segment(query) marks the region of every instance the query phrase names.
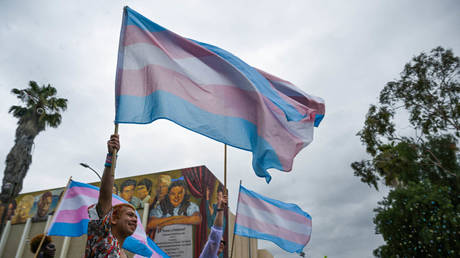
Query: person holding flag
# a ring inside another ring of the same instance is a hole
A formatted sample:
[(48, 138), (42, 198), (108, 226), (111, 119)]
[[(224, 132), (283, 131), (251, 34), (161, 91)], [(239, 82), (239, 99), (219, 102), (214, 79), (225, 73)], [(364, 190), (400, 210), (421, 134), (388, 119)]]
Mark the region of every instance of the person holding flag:
[(137, 225), (137, 216), (134, 206), (128, 203), (121, 203), (112, 207), (112, 191), (114, 183), (114, 176), (111, 171), (112, 163), (112, 153), (116, 150), (120, 150), (119, 135), (113, 134), (107, 143), (108, 151), (107, 157), (101, 183), (100, 191), (97, 204), (88, 207), (89, 220), (87, 234), (88, 235), (85, 253), (85, 257), (107, 257), (112, 258), (127, 257), (122, 248), (125, 239), (130, 236), (135, 232)]
[(219, 254), (223, 252), (226, 243), (222, 240), (223, 230), (223, 225), (224, 211), (227, 206), (228, 202), (228, 197), (225, 193), (222, 198), (218, 198), (218, 202), (216, 212), (217, 210), (217, 214), (215, 218), (214, 223), (209, 234), (208, 239), (199, 257), (200, 258), (217, 258)]

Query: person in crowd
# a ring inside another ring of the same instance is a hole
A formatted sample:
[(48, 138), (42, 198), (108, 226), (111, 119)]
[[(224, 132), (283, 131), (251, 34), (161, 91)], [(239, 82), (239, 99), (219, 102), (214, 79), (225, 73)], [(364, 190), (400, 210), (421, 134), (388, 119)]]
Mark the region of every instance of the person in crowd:
[(215, 218), (213, 226), (211, 227), (211, 231), (208, 237), (208, 239), (199, 257), (200, 258), (217, 258), (223, 251), (225, 247), (225, 241), (222, 240), (223, 230), (224, 212), (226, 207), (228, 203), (228, 199), (227, 195), (223, 195), (221, 199), (219, 197), (216, 209), (217, 214)]
[(17, 206), (14, 214), (11, 219), (12, 224), (23, 223), (27, 222), (26, 221), (29, 217), (29, 213), (33, 205), (34, 201), (34, 197), (31, 195), (25, 195), (19, 202)]
[[(44, 239), (41, 247), (39, 252), (38, 253), (37, 258), (54, 258), (55, 256), (56, 251), (56, 247), (52, 240), (53, 239), (49, 236), (45, 236), (45, 239)], [(39, 234), (35, 236), (30, 240), (30, 249), (33, 254), (36, 254), (42, 240), (44, 236), (44, 234)]]
[(191, 195), (187, 193), (186, 184), (184, 180), (176, 180), (169, 187), (167, 197), (162, 200), (158, 206), (151, 210), (147, 228), (151, 231), (155, 232), (155, 229), (161, 230), (165, 226), (175, 224), (188, 224), (195, 225), (201, 223), (201, 217), (199, 207), (194, 203), (189, 201)]
[(144, 208), (144, 203), (149, 203), (149, 205), (151, 205), (153, 201), (153, 200), (150, 195), (151, 194), (152, 182), (150, 179), (145, 178), (141, 180), (140, 180), (137, 185), (136, 188), (136, 197), (141, 200), (140, 207), (140, 208)]
[(132, 179), (128, 179), (123, 182), (120, 187), (120, 197), (127, 201), (135, 207), (136, 209), (140, 207), (141, 200), (134, 196), (136, 185), (136, 181)]
[(112, 196), (114, 181), (114, 175), (111, 170), (112, 162), (112, 154), (114, 150), (120, 150), (119, 135), (111, 135), (110, 139), (107, 144), (108, 148), (108, 152), (101, 182), (100, 192), (97, 204), (88, 207), (88, 212), (90, 220), (88, 224), (87, 237), (87, 242), (85, 252), (85, 258), (92, 258), (107, 257), (112, 258), (127, 257), (122, 248), (125, 239), (135, 232), (137, 225), (137, 217), (134, 205), (126, 203), (118, 204), (112, 207)]
[(50, 191), (46, 191), (48, 192), (43, 193), (40, 198), (37, 204), (37, 209), (36, 213), (32, 218), (32, 222), (46, 221), (48, 216), (49, 210), (51, 206), (52, 202), (52, 194)]

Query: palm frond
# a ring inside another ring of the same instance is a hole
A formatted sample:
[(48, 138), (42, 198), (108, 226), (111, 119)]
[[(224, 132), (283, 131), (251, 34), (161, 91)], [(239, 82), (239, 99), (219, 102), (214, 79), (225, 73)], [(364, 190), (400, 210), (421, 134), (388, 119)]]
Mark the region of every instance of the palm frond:
[(44, 117), (45, 124), (51, 127), (56, 128), (60, 125), (62, 119), (61, 114), (57, 113), (52, 113), (54, 114), (49, 114)]
[(45, 129), (47, 126), (54, 127), (58, 127), (62, 119), (60, 112), (67, 110), (67, 99), (55, 97), (57, 93), (56, 88), (52, 87), (51, 84), (39, 86), (35, 81), (29, 81), (29, 87), (24, 89), (18, 89), (14, 88), (11, 92), (16, 95), (26, 106), (12, 106), (9, 112), (13, 114), (15, 117), (23, 119), (31, 119), (35, 120), (40, 131)]
[(13, 116), (17, 118), (21, 118), (27, 113), (28, 109), (24, 107), (15, 105), (14, 105), (12, 106), (11, 106), (8, 112), (13, 114)]

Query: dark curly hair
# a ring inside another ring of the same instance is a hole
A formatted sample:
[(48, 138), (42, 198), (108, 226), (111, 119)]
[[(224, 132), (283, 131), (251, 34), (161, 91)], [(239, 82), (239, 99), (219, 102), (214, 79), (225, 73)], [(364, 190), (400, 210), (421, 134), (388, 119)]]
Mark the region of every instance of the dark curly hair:
[[(44, 235), (45, 234), (39, 234), (35, 236), (30, 240), (30, 249), (34, 255), (37, 251), (41, 241)], [(46, 236), (42, 245), (42, 247), (46, 246), (50, 243), (52, 242), (52, 238), (50, 236)]]
[[(179, 210), (178, 215), (183, 215), (187, 216), (186, 212), (188, 207), (190, 206), (190, 194), (188, 193), (185, 181), (181, 180), (177, 180), (177, 181), (172, 182), (168, 189), (168, 195), (173, 187), (182, 187), (185, 191), (184, 197), (179, 207)], [(171, 214), (171, 217), (174, 213), (174, 208), (175, 208), (171, 203), (169, 199), (170, 198), (164, 198), (160, 203), (161, 211), (162, 209), (163, 214)]]

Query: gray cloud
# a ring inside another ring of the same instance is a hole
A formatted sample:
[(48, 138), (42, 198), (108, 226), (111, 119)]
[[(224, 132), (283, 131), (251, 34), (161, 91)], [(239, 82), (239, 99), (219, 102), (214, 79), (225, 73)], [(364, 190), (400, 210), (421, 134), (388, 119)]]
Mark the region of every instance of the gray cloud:
[[(272, 171), (273, 179), (268, 186), (263, 179), (255, 177), (251, 167), (251, 154), (231, 147), (228, 154), (228, 180), (231, 210), (235, 211), (239, 179), (247, 187), (269, 197), (297, 204), (313, 216), (313, 232), (311, 240), (306, 249), (308, 257), (372, 257), (372, 251), (384, 242), (375, 232), (372, 221), (374, 209), (387, 191), (376, 192), (353, 176), (350, 162), (366, 158), (364, 148), (355, 135), (362, 126), (369, 105), (376, 102), (378, 94), (386, 82), (396, 78), (406, 62), (414, 55), (440, 45), (451, 48), (459, 55), (460, 39), (457, 32), (460, 25), (458, 1), (389, 1), (376, 3), (371, 1), (254, 1), (208, 2), (195, 0), (154, 3), (150, 1), (114, 3), (110, 1), (81, 1), (49, 3), (45, 1), (3, 1), (0, 13), (4, 24), (0, 28), (0, 40), (2, 48), (0, 52), (0, 139), (0, 158), (4, 159), (13, 144), (16, 120), (6, 112), (10, 106), (18, 103), (9, 92), (14, 87), (25, 87), (30, 79), (57, 87), (59, 95), (69, 98), (69, 109), (63, 116), (63, 122), (59, 129), (48, 129), (36, 138), (32, 165), (25, 180), (23, 192), (63, 186), (70, 175), (77, 180), (88, 182), (97, 180), (94, 175), (78, 166), (78, 162), (86, 162), (101, 170), (104, 159), (106, 138), (113, 130), (114, 108), (114, 95), (113, 90), (122, 7), (126, 4), (158, 23), (184, 36), (217, 45), (232, 52), (254, 66), (293, 82), (307, 92), (324, 98), (326, 102), (326, 117), (315, 133), (315, 140), (296, 157), (292, 173)], [(204, 164), (223, 181), (223, 145), (188, 131), (168, 121), (158, 121), (149, 125), (121, 125), (122, 147), (116, 175), (121, 177)], [(259, 241), (259, 246), (267, 248), (278, 257), (299, 257), (295, 254), (288, 254), (270, 242)]]

